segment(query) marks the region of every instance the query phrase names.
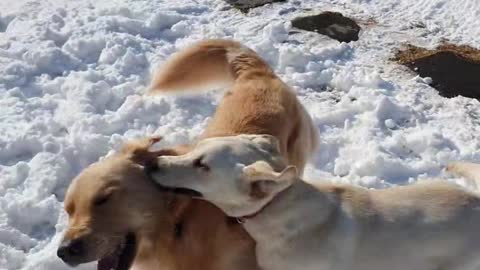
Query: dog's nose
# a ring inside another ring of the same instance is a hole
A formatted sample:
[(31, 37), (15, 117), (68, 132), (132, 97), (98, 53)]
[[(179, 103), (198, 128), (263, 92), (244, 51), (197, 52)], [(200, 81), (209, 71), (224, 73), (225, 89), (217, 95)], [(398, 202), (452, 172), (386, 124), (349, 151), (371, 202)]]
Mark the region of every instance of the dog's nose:
[(159, 176), (168, 165), (168, 162), (164, 160), (160, 157), (158, 157), (154, 162), (147, 164), (146, 164), (144, 168), (147, 175), (153, 176), (154, 175)]
[(148, 162), (150, 163), (146, 163), (144, 167), (145, 172), (147, 175), (151, 175), (159, 170), (158, 164), (155, 162)]
[(83, 256), (85, 251), (83, 241), (79, 239), (74, 239), (76, 240), (64, 240), (59, 247), (57, 251), (57, 256), (67, 263), (70, 263)]

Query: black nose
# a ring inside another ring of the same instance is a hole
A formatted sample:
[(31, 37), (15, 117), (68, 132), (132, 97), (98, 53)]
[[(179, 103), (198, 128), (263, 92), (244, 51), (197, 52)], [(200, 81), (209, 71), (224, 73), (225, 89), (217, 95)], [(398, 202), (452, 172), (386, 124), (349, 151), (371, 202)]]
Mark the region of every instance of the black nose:
[(159, 169), (158, 165), (156, 161), (150, 161), (145, 164), (144, 169), (145, 173), (149, 176), (154, 173), (158, 171)]
[(57, 251), (57, 256), (67, 263), (71, 263), (77, 260), (83, 256), (84, 256), (85, 251), (83, 241), (79, 239), (74, 239), (76, 240), (64, 240), (59, 247)]

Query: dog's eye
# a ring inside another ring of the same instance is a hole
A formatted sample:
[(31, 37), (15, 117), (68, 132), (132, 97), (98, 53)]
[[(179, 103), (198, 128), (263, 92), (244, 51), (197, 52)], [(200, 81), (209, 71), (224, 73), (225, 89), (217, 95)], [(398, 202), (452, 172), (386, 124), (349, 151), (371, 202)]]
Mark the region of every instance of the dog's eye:
[(98, 197), (94, 200), (94, 204), (95, 206), (99, 206), (103, 205), (108, 202), (108, 201), (110, 198), (112, 194), (113, 193), (108, 193), (110, 194), (106, 194)]
[(194, 160), (193, 165), (195, 167), (201, 169), (205, 171), (209, 171), (210, 169), (210, 167), (203, 162), (203, 156), (200, 157)]

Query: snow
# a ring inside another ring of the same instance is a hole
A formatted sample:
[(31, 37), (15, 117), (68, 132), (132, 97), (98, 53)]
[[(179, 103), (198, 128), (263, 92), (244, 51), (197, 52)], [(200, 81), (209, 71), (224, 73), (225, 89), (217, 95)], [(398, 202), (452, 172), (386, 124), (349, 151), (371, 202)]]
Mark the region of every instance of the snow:
[[(188, 142), (201, 133), (221, 96), (219, 91), (192, 97), (156, 97), (144, 96), (151, 72), (172, 53), (184, 46), (205, 38), (234, 38), (253, 48), (272, 65), (280, 76), (294, 88), (312, 116), (321, 133), (320, 149), (306, 172), (306, 178), (313, 182), (325, 178), (376, 188), (413, 182), (420, 178), (444, 176), (443, 168), (449, 161), (460, 160), (480, 161), (480, 101), (461, 97), (449, 99), (441, 97), (429, 85), (431, 78), (421, 78), (389, 60), (394, 50), (406, 41), (422, 46), (433, 47), (444, 39), (480, 48), (480, 2), (476, 0), (307, 0), (273, 4), (258, 8), (245, 15), (233, 9), (220, 0), (135, 1), (131, 0), (102, 1), (50, 0), (2, 0), (0, 4), (0, 199), (0, 269), (19, 269), (52, 270), (69, 269), (54, 254), (67, 220), (62, 203), (65, 191), (73, 177), (85, 167), (120, 146), (124, 140), (149, 134), (164, 134), (167, 144)], [(298, 15), (323, 10), (338, 11), (359, 21), (363, 29), (359, 41), (347, 44), (337, 42), (316, 34), (302, 32), (289, 35), (292, 30), (288, 20)], [(86, 265), (76, 269), (93, 269), (93, 265)], [(465, 184), (460, 178), (451, 180)]]

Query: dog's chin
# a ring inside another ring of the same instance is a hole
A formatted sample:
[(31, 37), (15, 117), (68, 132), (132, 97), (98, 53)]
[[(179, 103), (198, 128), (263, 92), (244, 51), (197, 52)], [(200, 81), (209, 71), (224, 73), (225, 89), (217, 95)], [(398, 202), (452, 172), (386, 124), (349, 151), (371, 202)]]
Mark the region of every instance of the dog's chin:
[(128, 270), (133, 263), (137, 249), (137, 240), (135, 234), (129, 232), (124, 238), (118, 245), (115, 250), (115, 251), (104, 257), (99, 260), (98, 259), (97, 270)]
[(159, 189), (164, 192), (168, 192), (176, 194), (183, 195), (194, 198), (203, 198), (203, 197), (202, 193), (199, 192), (191, 189), (179, 187), (169, 187), (161, 185), (158, 185)]

